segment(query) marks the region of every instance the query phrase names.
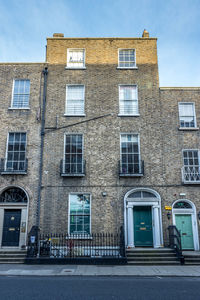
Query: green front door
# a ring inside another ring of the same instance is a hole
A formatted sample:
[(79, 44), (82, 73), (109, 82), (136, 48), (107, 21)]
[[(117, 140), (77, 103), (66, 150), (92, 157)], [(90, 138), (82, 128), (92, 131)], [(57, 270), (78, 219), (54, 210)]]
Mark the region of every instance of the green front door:
[(153, 242), (152, 225), (152, 211), (150, 206), (135, 206), (133, 210), (134, 210), (134, 242), (135, 246), (153, 246)]
[(193, 250), (194, 248), (193, 236), (192, 225), (191, 215), (184, 215), (176, 214), (175, 217), (176, 226), (179, 231), (180, 231), (181, 237), (182, 249), (189, 249)]

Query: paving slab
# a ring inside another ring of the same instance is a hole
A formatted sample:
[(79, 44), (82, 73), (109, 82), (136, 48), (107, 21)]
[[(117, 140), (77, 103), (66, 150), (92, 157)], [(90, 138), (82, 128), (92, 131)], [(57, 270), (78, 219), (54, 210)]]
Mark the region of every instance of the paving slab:
[(148, 277), (146, 276), (177, 277), (200, 277), (200, 266), (111, 266), (89, 265), (33, 265), (29, 265), (15, 264), (14, 266), (11, 264), (0, 264), (0, 276), (141, 276)]

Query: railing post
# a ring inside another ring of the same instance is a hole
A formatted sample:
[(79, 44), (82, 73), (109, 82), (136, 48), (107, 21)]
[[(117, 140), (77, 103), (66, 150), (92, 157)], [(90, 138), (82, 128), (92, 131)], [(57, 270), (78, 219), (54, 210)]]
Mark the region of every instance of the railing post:
[(120, 240), (119, 242), (120, 250), (120, 255), (123, 257), (127, 256), (125, 254), (125, 244), (124, 233), (124, 229), (122, 225), (120, 228), (120, 238), (119, 236)]

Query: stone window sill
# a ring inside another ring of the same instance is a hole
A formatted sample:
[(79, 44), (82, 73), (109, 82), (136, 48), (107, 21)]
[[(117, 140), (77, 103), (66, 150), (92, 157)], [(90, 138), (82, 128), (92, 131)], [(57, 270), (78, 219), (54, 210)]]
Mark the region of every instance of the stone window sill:
[(189, 128), (179, 127), (178, 130), (183, 131), (198, 131), (199, 129), (199, 127), (195, 127), (191, 128), (193, 127)]

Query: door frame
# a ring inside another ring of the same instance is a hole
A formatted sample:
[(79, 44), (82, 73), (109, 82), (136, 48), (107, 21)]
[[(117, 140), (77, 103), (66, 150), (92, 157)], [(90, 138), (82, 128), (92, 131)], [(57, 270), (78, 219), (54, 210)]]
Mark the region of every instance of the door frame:
[[(177, 226), (176, 225), (175, 215), (191, 215), (192, 229), (193, 234), (193, 238), (194, 250), (197, 251), (199, 250), (199, 243), (198, 228), (197, 223), (196, 208), (193, 202), (187, 199), (179, 199), (175, 201), (172, 206), (172, 219), (173, 225)], [(190, 209), (184, 209), (178, 208), (180, 209), (174, 208), (174, 206), (177, 202), (181, 202), (183, 201), (188, 203), (193, 207)]]
[[(152, 224), (153, 242), (153, 246), (154, 248), (158, 248), (163, 247), (163, 235), (162, 226), (161, 203), (161, 199), (159, 194), (155, 191), (151, 189), (147, 188), (137, 188), (129, 190), (125, 195), (124, 198), (124, 222), (125, 242), (125, 246), (129, 248), (135, 247), (134, 242), (134, 227), (133, 212), (134, 206), (151, 206), (152, 212)], [(153, 194), (154, 196), (155, 197), (145, 198), (130, 198), (129, 195), (138, 191), (145, 191)]]
[[(4, 191), (10, 188), (15, 187), (22, 189), (25, 193), (26, 193), (28, 202), (26, 203), (18, 203), (10, 202), (12, 203), (7, 202), (1, 203), (0, 201), (0, 248), (8, 248), (10, 249), (15, 248), (20, 249), (25, 246), (26, 246), (27, 238), (28, 222), (29, 202), (29, 196), (25, 189), (20, 186), (7, 186), (7, 187), (1, 190), (0, 193), (0, 194)], [(9, 209), (12, 210), (21, 210), (21, 214), (20, 231), (19, 242), (19, 246), (2, 246), (3, 231), (4, 217), (4, 211)], [(23, 231), (22, 233), (22, 229), (23, 227)]]

